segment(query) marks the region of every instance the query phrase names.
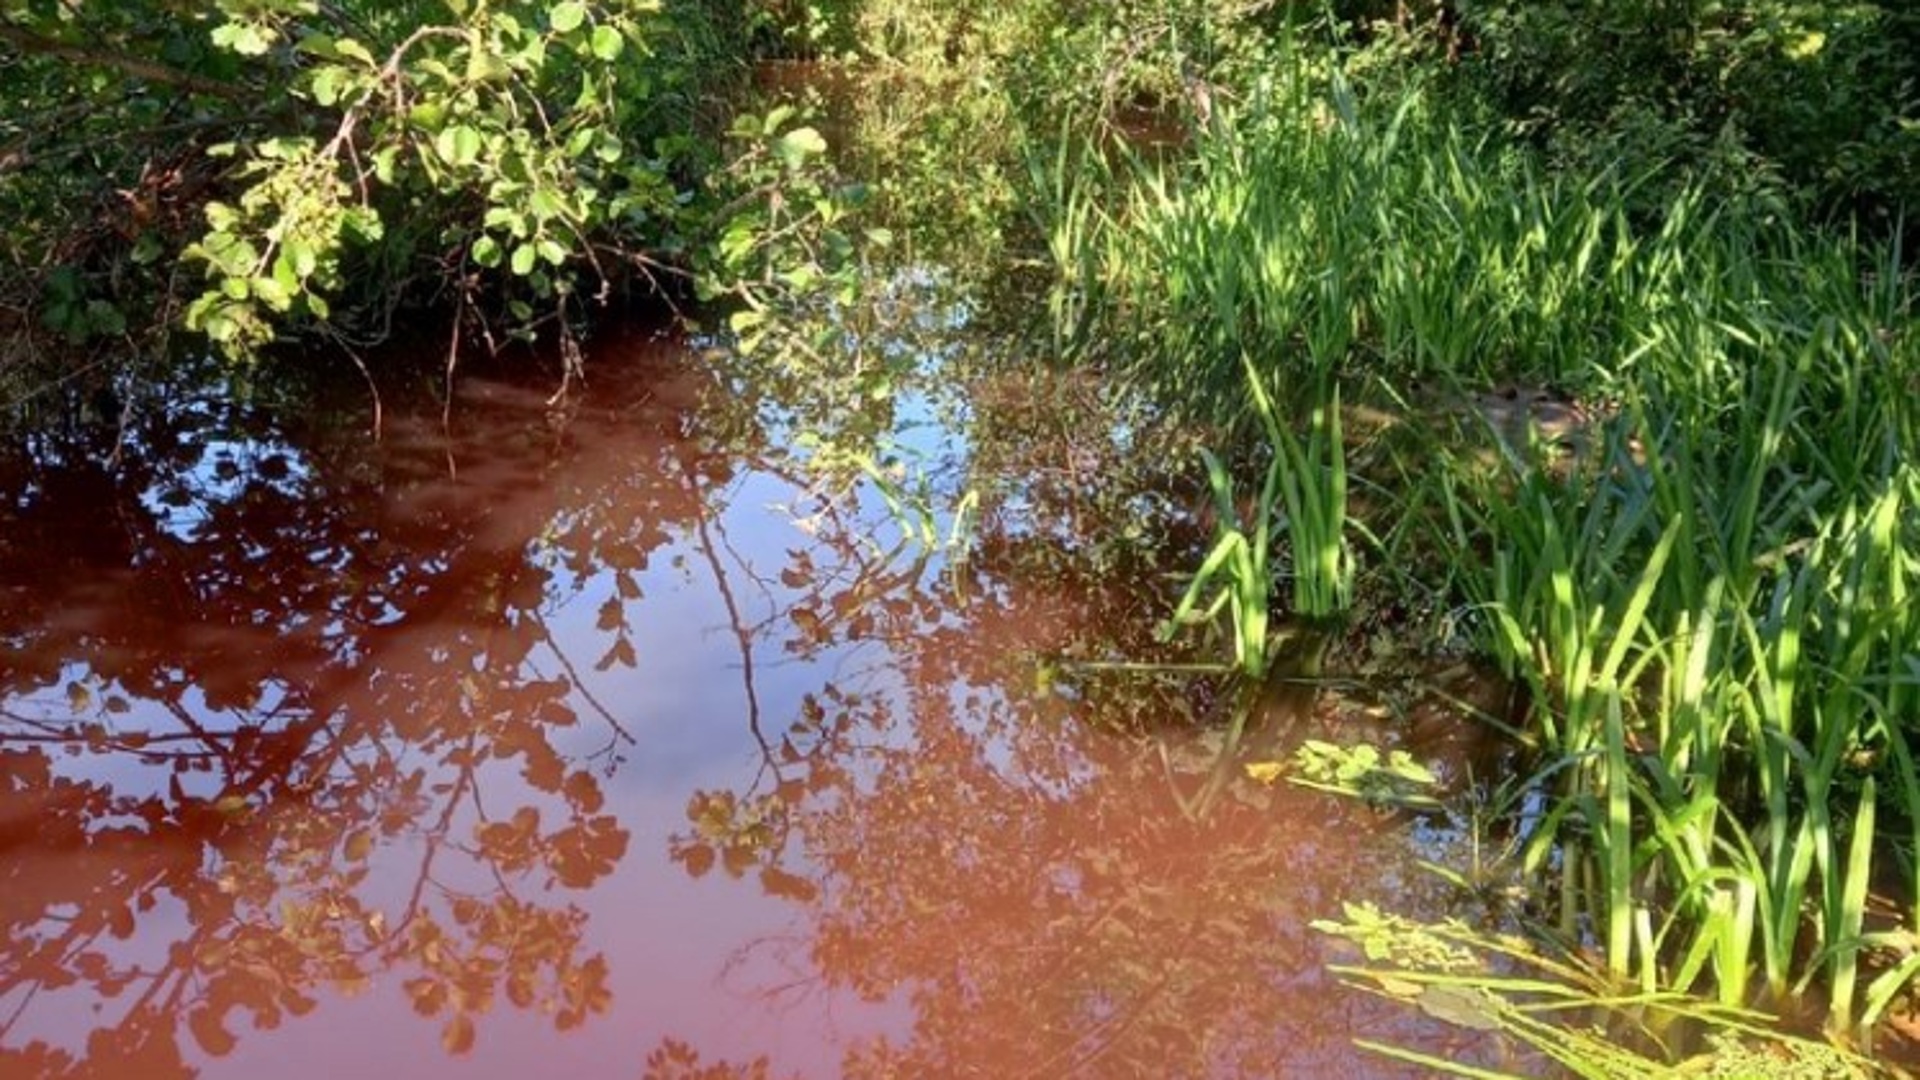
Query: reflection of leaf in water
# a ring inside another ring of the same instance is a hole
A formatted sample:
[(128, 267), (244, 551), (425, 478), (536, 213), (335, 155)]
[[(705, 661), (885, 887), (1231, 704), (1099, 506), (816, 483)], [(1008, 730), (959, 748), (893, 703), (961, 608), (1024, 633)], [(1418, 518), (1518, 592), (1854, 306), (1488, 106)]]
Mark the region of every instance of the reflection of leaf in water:
[(219, 1057), (224, 1056), (232, 1051), (236, 1043), (235, 1037), (223, 1026), (221, 1017), (211, 1007), (194, 1011), (188, 1018), (188, 1026), (196, 1042), (210, 1056)]
[(576, 771), (568, 775), (562, 786), (562, 790), (569, 803), (582, 813), (591, 814), (598, 813), (604, 804), (604, 799), (597, 782), (591, 774), (585, 771)]
[(696, 879), (702, 877), (713, 868), (716, 857), (714, 849), (708, 843), (696, 842), (675, 853), (685, 866), (689, 875)]
[(1482, 1031), (1498, 1031), (1503, 1026), (1497, 1015), (1499, 1004), (1498, 1000), (1484, 990), (1472, 987), (1445, 985), (1429, 985), (1420, 996), (1417, 1003), (1422, 1012), (1455, 1026)]
[(626, 625), (624, 607), (618, 597), (609, 597), (598, 610), (596, 622), (596, 629), (606, 632), (612, 632)]
[[(177, 407), (141, 409), (127, 430), (49, 432), (46, 451), (0, 439), (0, 506), (7, 507), (0, 634), (10, 644), (0, 683), (0, 797), (9, 839), (63, 853), (58, 874), (31, 858), (0, 865), (0, 965), (23, 1001), (37, 988), (73, 987), (69, 1016), (139, 985), (150, 1008), (95, 1009), (84, 1058), (59, 1067), (0, 1048), (0, 1074), (181, 1076), (180, 1051), (208, 1058), (314, 1007), (314, 990), (343, 995), (404, 980), (410, 1003), (466, 1042), (504, 982), (508, 1000), (579, 1022), (605, 1005), (603, 964), (578, 960), (583, 917), (568, 906), (508, 894), (517, 874), (578, 887), (602, 878), (629, 847), (588, 764), (553, 733), (575, 723), (577, 672), (541, 679), (530, 662), (534, 648), (632, 651), (623, 611), (611, 604), (605, 630), (547, 625), (566, 595), (640, 600), (640, 572), (698, 508), (694, 493), (722, 489), (734, 458), (676, 453), (704, 431), (675, 411), (617, 409), (579, 422), (653, 426), (640, 453), (663, 455), (608, 482), (602, 470), (558, 467), (608, 439), (546, 440), (548, 413), (474, 403), (448, 449), (484, 479), (457, 492), (441, 479), (440, 442), (368, 444), (357, 425), (300, 422), (285, 432), (218, 390), (203, 400), (190, 388)], [(299, 478), (279, 488), (248, 474), (210, 489), (207, 446), (241, 440), (269, 449), (275, 463), (259, 475)], [(524, 465), (533, 444), (545, 448), (553, 483), (492, 499), (487, 464)], [(409, 852), (441, 853), (414, 904), (394, 904), (390, 887)], [(64, 748), (26, 731), (11, 711), (18, 701), (37, 701)], [(75, 521), (97, 522), (107, 507), (115, 523), (110, 542), (71, 544)], [(55, 785), (52, 764), (64, 752), (79, 772), (113, 779)], [(499, 884), (466, 897), (440, 890), (440, 879)], [(457, 808), (483, 803), (478, 843), (461, 842), (473, 819)], [(99, 465), (122, 439), (133, 452), (113, 471)], [(164, 947), (178, 961), (160, 970), (141, 962)], [(195, 582), (190, 596), (171, 586), (176, 572)], [(77, 926), (95, 946), (63, 939)], [(158, 513), (160, 498), (192, 513)], [(522, 786), (562, 798), (523, 798)], [(238, 723), (206, 723), (230, 709)]]
[(768, 895), (809, 903), (818, 896), (819, 888), (807, 879), (783, 871), (776, 867), (768, 866), (760, 871), (760, 883)]
[(614, 643), (595, 665), (595, 670), (603, 672), (609, 670), (616, 664), (630, 668), (637, 666), (637, 655), (631, 641), (624, 635), (616, 639)]
[(460, 1012), (455, 1014), (443, 1029), (441, 1039), (444, 1049), (450, 1054), (458, 1055), (466, 1053), (472, 1048), (475, 1037), (474, 1023), (468, 1013)]
[(436, 979), (422, 976), (410, 979), (403, 984), (405, 990), (411, 999), (414, 1010), (422, 1016), (430, 1017), (438, 1014), (445, 1005), (447, 997), (445, 984)]

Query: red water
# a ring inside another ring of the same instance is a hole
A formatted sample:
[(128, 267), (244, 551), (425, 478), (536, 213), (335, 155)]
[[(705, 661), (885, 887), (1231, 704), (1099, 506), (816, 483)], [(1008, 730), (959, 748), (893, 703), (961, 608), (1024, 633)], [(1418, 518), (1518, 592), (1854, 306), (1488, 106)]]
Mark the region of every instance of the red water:
[(391, 394), (382, 440), (369, 438), (364, 402), (239, 405), (243, 394), (185, 391), (135, 409), (128, 431), (77, 421), (0, 454), (0, 1075), (8, 1077), (1084, 1077), (1398, 1075), (1351, 1044), (1357, 1034), (1468, 1053), (1398, 1007), (1342, 988), (1322, 965), (1344, 955), (1307, 925), (1353, 899), (1435, 910), (1405, 824), (1352, 803), (1239, 777), (1205, 815), (1181, 807), (1205, 780), (1214, 745), (1179, 714), (1196, 699), (1177, 685), (1065, 675), (1048, 658), (1124, 654), (1149, 634), (1167, 586), (1163, 568), (1051, 528), (1007, 528), (989, 506), (978, 550), (964, 563), (893, 549), (900, 529), (878, 503), (816, 500), (771, 451), (757, 411), (672, 347), (633, 340), (595, 358), (593, 383), (558, 414), (544, 406), (547, 389), (468, 376), (445, 431), (437, 408)]

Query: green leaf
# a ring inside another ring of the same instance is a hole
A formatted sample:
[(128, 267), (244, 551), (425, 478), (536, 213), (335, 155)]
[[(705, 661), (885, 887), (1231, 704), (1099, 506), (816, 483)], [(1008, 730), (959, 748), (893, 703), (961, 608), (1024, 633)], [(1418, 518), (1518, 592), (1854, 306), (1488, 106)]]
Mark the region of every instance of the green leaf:
[(341, 56), (356, 60), (368, 66), (374, 66), (374, 60), (370, 52), (359, 42), (350, 38), (340, 38), (335, 43), (335, 48)]
[(319, 69), (313, 76), (311, 91), (315, 102), (324, 107), (332, 107), (339, 99), (339, 91), (344, 73), (341, 68), (334, 66), (327, 66)]
[(568, 0), (553, 7), (549, 13), (549, 22), (553, 30), (560, 33), (569, 33), (578, 28), (586, 20), (587, 10), (583, 3)]
[(315, 32), (308, 32), (303, 34), (296, 43), (296, 48), (301, 52), (328, 60), (338, 59), (339, 50), (334, 39), (326, 34)]
[(249, 23), (229, 22), (213, 29), (211, 39), (214, 45), (243, 56), (263, 56), (270, 48), (274, 38), (270, 31), (259, 25)]
[(565, 246), (550, 238), (543, 238), (537, 242), (537, 248), (539, 255), (549, 263), (556, 266), (562, 265), (568, 257), (568, 251)]
[(624, 47), (624, 38), (617, 29), (612, 26), (603, 24), (594, 29), (591, 39), (591, 48), (594, 55), (601, 60), (610, 62), (618, 58)]
[(449, 164), (457, 167), (471, 164), (477, 159), (482, 143), (480, 133), (468, 125), (454, 125), (441, 131), (435, 140), (436, 150), (440, 157)]
[(471, 255), (475, 263), (489, 269), (497, 267), (501, 260), (502, 250), (497, 240), (490, 236), (483, 235), (475, 240), (471, 249)]
[(560, 196), (551, 189), (543, 187), (535, 190), (529, 197), (529, 206), (539, 219), (544, 220), (563, 217), (565, 208)]
[(498, 55), (484, 47), (482, 43), (476, 42), (469, 52), (466, 74), (467, 81), (476, 83), (505, 78), (511, 71)]
[(797, 168), (802, 165), (807, 157), (824, 153), (827, 148), (826, 140), (813, 127), (800, 127), (779, 136), (773, 143), (773, 152), (790, 168)]
[(276, 277), (261, 276), (250, 279), (250, 287), (254, 296), (276, 312), (286, 312), (292, 306), (293, 292)]
[(343, 211), (341, 219), (341, 235), (358, 243), (376, 243), (384, 237), (384, 225), (377, 211), (366, 207), (348, 207)]
[(512, 254), (510, 262), (510, 269), (515, 275), (526, 276), (533, 271), (539, 254), (531, 243), (523, 243), (516, 248)]
[(282, 256), (289, 261), (296, 276), (302, 279), (310, 276), (315, 272), (318, 262), (317, 254), (310, 244), (297, 240), (289, 240), (284, 247)]

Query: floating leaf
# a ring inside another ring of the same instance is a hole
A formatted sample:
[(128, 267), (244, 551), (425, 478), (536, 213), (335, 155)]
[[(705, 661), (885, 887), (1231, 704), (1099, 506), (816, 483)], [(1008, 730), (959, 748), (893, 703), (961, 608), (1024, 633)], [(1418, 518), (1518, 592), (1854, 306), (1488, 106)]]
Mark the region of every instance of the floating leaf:
[(1247, 776), (1253, 780), (1264, 785), (1271, 785), (1277, 781), (1282, 774), (1284, 767), (1282, 763), (1275, 761), (1247, 762), (1244, 767)]

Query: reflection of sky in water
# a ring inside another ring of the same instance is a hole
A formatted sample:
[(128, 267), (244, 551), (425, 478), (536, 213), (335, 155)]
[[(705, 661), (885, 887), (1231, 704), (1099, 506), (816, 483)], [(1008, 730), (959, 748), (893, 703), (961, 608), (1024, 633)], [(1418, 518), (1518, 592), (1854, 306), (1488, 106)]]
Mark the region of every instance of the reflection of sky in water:
[[(634, 1075), (646, 1050), (667, 1035), (742, 1060), (767, 1052), (783, 1067), (825, 1076), (837, 1069), (839, 1042), (901, 1028), (898, 1008), (857, 1004), (803, 988), (760, 1000), (767, 988), (793, 985), (805, 956), (782, 944), (800, 939), (805, 919), (788, 904), (762, 896), (751, 877), (735, 882), (716, 872), (696, 881), (667, 859), (668, 835), (685, 830), (687, 801), (698, 789), (749, 789), (761, 770), (760, 748), (744, 734), (749, 709), (736, 630), (698, 531), (676, 526), (671, 544), (652, 552), (639, 582), (642, 600), (627, 602), (636, 663), (594, 666), (606, 638), (596, 623), (601, 606), (618, 595), (605, 567), (579, 580), (556, 565), (544, 608), (552, 645), (535, 649), (521, 669), (528, 678), (579, 677), (570, 701), (581, 720), (552, 739), (563, 758), (596, 771), (612, 812), (631, 834), (627, 856), (594, 890), (561, 898), (588, 915), (584, 951), (612, 957), (613, 1014), (587, 1021), (621, 1028), (612, 1038), (554, 1040), (546, 1017), (507, 1008), (494, 1008), (480, 1025), (484, 1054), (463, 1063), (438, 1053), (438, 1023), (415, 1017), (395, 984), (378, 979), (364, 996), (326, 999), (317, 1017), (281, 1026), (270, 1039), (244, 1033), (229, 1057), (201, 1060), (204, 1075), (336, 1076), (359, 1069), (382, 1074), (397, 1060), (417, 1059), (448, 1075), (520, 1076), (565, 1066), (597, 1075)], [(739, 616), (753, 627), (754, 678), (762, 724), (777, 737), (827, 672), (850, 666), (873, 645), (829, 649), (798, 664), (780, 648), (789, 598), (774, 572), (811, 539), (789, 510), (804, 494), (779, 477), (747, 473), (729, 483), (710, 527), (719, 568), (734, 589)], [(222, 506), (268, 487), (295, 498), (314, 476), (296, 448), (269, 438), (213, 437), (200, 442), (186, 467), (140, 494), (139, 504), (166, 534), (191, 546)], [(83, 662), (62, 667), (61, 687), (5, 701), (8, 713), (55, 730), (76, 722), (97, 723), (110, 738), (167, 733), (187, 722), (218, 730), (253, 722), (267, 732), (283, 726), (281, 687), (264, 685), (252, 710), (215, 710), (192, 688), (171, 709), (98, 680)], [(213, 771), (176, 774), (131, 752), (56, 756), (55, 775), (100, 783), (127, 797), (220, 797), (222, 778)], [(85, 993), (50, 992), (35, 1003), (0, 997), (0, 1007), (27, 1006), (6, 1037), (9, 1044), (42, 1038), (80, 1053), (88, 1031), (125, 1008), (82, 1008)], [(113, 947), (115, 962), (155, 971), (190, 927), (179, 902), (164, 898), (140, 917), (138, 937)], [(395, 911), (406, 902), (411, 869), (425, 854), (422, 842), (396, 841), (376, 852), (365, 896), (376, 906)], [(481, 768), (476, 784), (499, 807), (558, 805), (523, 782), (509, 764)], [(441, 860), (438, 883), (457, 888), (486, 887), (482, 870)], [(351, 549), (319, 546), (308, 554), (315, 566), (353, 571)], [(883, 500), (869, 495), (857, 509), (883, 529), (894, 528)], [(448, 833), (457, 840), (481, 822), (475, 811), (465, 810)], [(211, 419), (189, 402), (175, 419), (203, 423)], [(602, 708), (633, 738), (629, 745), (601, 719)], [(349, 628), (336, 619), (324, 624), (326, 638), (339, 639)], [(276, 627), (223, 630), (272, 637)], [(343, 1027), (355, 1035), (344, 1043), (330, 1032)], [(372, 623), (397, 618), (390, 605)]]
[[(497, 1001), (480, 1022), (475, 1054), (451, 1059), (440, 1050), (441, 1021), (414, 1016), (398, 965), (356, 996), (319, 986), (317, 1013), (259, 1032), (235, 1014), (235, 1050), (215, 1059), (185, 1048), (207, 1077), (428, 1074), (456, 1076), (639, 1075), (645, 1054), (666, 1036), (689, 1042), (708, 1061), (773, 1055), (774, 1074), (837, 1075), (845, 1048), (879, 1034), (905, 1040), (920, 1017), (907, 992), (945, 977), (939, 967), (914, 968), (918, 950), (954, 949), (950, 968), (981, 962), (966, 939), (976, 928), (1014, 934), (1010, 965), (1084, 915), (1092, 933), (1107, 917), (1068, 909), (1026, 928), (1027, 906), (1072, 897), (1111, 906), (1113, 864), (1174, 875), (1125, 900), (1153, 915), (1207, 864), (1208, 844), (1253, 867), (1257, 877), (1220, 879), (1254, 898), (1274, 888), (1267, 824), (1240, 812), (1231, 829), (1186, 828), (1154, 790), (1161, 773), (1127, 774), (1141, 747), (1064, 726), (1018, 747), (1018, 725), (1036, 723), (992, 664), (1027, 670), (1016, 580), (980, 575), (1008, 622), (976, 626), (977, 614), (949, 595), (887, 629), (907, 639), (841, 635), (810, 644), (800, 611), (828, 607), (863, 575), (906, 574), (890, 590), (928, 598), (956, 567), (909, 539), (923, 508), (944, 540), (970, 477), (953, 405), (935, 394), (908, 392), (895, 399), (892, 435), (878, 451), (908, 518), (871, 482), (831, 508), (771, 467), (742, 462), (706, 499), (709, 513), (647, 522), (665, 534), (623, 588), (616, 551), (566, 549), (569, 524), (602, 512), (636, 471), (689, 467), (640, 434), (649, 404), (617, 399), (628, 424), (590, 418), (567, 432), (583, 444), (549, 476), (469, 465), (458, 483), (431, 475), (337, 527), (376, 528), (379, 514), (480, 510), (450, 550), (406, 557), (392, 573), (450, 577), (456, 602), (498, 585), (460, 560), (549, 571), (531, 611), (543, 633), (503, 685), (566, 680), (572, 726), (540, 729), (569, 772), (590, 771), (628, 839), (624, 856), (587, 891), (546, 885), (540, 872), (498, 875), (474, 852), (478, 827), (532, 807), (550, 824), (566, 817), (566, 802), (527, 781), (519, 758), (479, 760), (441, 838), (430, 809), (374, 848), (359, 898), (384, 913), (401, 910), (430, 858), (438, 885), (479, 894), (506, 887), (533, 903), (585, 915), (581, 956), (607, 956), (612, 1006), (577, 1035), (556, 1037), (549, 1017)], [(856, 778), (839, 798), (877, 797), (835, 842), (919, 876), (929, 913), (891, 924), (885, 882), (807, 864), (815, 849), (795, 841), (780, 851), (781, 870), (818, 877), (823, 897), (801, 902), (764, 895), (752, 867), (737, 881), (718, 868), (696, 878), (670, 856), (697, 792), (763, 795), (772, 785), (751, 718), (773, 748), (829, 685), (882, 699), (896, 719), (837, 762)], [(329, 497), (329, 464), (273, 434), (250, 437), (227, 417), (183, 413), (208, 432), (176, 475), (138, 494), (138, 504), (190, 552), (219, 509), (268, 490), (288, 501)], [(330, 535), (324, 522), (301, 558), (342, 580), (324, 611), (296, 611), (362, 683), (432, 667), (438, 636), (502, 629), (429, 620), (392, 639), (372, 632), (405, 620), (392, 579), (348, 580), (378, 572), (355, 536)], [(114, 735), (262, 721), (272, 731), (288, 725), (299, 688), (268, 680), (249, 710), (218, 711), (191, 688), (170, 708), (129, 694), (125, 712), (103, 712), (116, 687), (99, 685), (82, 661), (67, 662), (56, 688), (0, 702), (0, 708), (57, 726), (95, 717)], [(844, 961), (831, 987), (814, 950), (836, 904), (870, 903), (877, 930), (905, 939), (863, 941), (892, 980), (867, 1001), (847, 986), (865, 970)], [(41, 995), (0, 1045), (43, 1036), (72, 1049), (129, 1003), (116, 999), (94, 1014), (84, 987)], [(128, 753), (55, 755), (55, 774), (109, 783), (119, 795), (168, 795), (173, 775)], [(114, 953), (151, 968), (193, 929), (181, 905), (164, 897)], [(1331, 823), (1342, 811), (1293, 827), (1292, 866), (1354, 859), (1355, 833)], [(989, 877), (993, 862), (1034, 869), (970, 911), (942, 911), (944, 875)], [(1095, 985), (1076, 1014), (1032, 1014), (1019, 1022), (1105, 1025), (1126, 1017), (1127, 995)], [(468, 782), (436, 749), (385, 735), (402, 766), (427, 769), (429, 787)], [(970, 744), (941, 760), (913, 722), (915, 709), (948, 717)], [(340, 687), (340, 699), (364, 709), (435, 709), (437, 702), (397, 703), (362, 686)], [(183, 609), (180, 631), (227, 632), (254, 644), (283, 632), (275, 626), (196, 627)], [(962, 306), (919, 313), (922, 330), (953, 333), (970, 318)], [(1139, 963), (1190, 963), (1182, 942), (1147, 940)], [(221, 794), (217, 772), (180, 774), (179, 791), (210, 801)], [(925, 849), (956, 833), (965, 863), (943, 866)], [(970, 655), (941, 668), (917, 652), (929, 639)], [(350, 626), (339, 604), (356, 592), (379, 601)], [(1290, 983), (1270, 954), (1252, 964), (1261, 980)], [(1089, 979), (1119, 978), (1088, 950)], [(917, 756), (924, 750), (932, 791), (918, 794)], [(941, 803), (948, 778), (976, 786)], [(616, 375), (601, 370), (594, 389), (620, 390)], [(1059, 700), (1077, 718), (1084, 710), (1066, 687)], [(0, 1016), (24, 1003), (0, 989)], [(475, 618), (456, 603), (435, 618)], [(538, 424), (510, 414), (507, 434)], [(403, 455), (397, 442), (365, 456)], [(609, 647), (631, 645), (630, 666)]]
[[(168, 415), (163, 422), (200, 433), (197, 460), (174, 476), (174, 482), (155, 486), (140, 494), (140, 504), (174, 537), (190, 543), (219, 506), (266, 488), (297, 498), (313, 476), (299, 449), (269, 432), (227, 431), (219, 401), (239, 393), (227, 380), (217, 379), (186, 399), (155, 405)], [(141, 450), (137, 444), (123, 448), (123, 453), (136, 454)], [(315, 559), (326, 558), (325, 551), (315, 551)]]

